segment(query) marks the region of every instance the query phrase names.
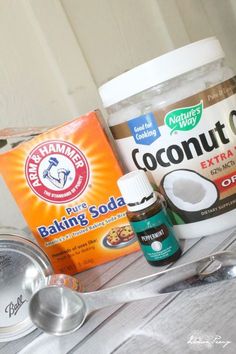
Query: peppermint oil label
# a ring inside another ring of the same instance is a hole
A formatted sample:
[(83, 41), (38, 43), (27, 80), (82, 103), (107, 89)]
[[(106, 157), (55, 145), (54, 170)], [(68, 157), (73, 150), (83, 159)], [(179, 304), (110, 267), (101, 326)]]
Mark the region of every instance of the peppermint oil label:
[(157, 261), (166, 259), (170, 257), (176, 253), (179, 248), (179, 245), (172, 232), (171, 226), (164, 210), (163, 210), (151, 217), (144, 220), (140, 221), (131, 222), (131, 225), (135, 232), (138, 238), (140, 245), (145, 256), (148, 261)]

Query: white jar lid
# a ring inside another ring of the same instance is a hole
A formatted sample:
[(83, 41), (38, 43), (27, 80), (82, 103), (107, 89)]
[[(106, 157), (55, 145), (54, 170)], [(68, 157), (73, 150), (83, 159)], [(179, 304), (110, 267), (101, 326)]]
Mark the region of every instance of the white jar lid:
[(108, 107), (112, 105), (147, 89), (159, 84), (190, 71), (217, 60), (225, 57), (225, 54), (218, 40), (214, 37), (210, 37), (193, 43), (177, 49), (156, 58), (134, 68), (118, 76), (99, 87), (99, 91), (104, 107)]

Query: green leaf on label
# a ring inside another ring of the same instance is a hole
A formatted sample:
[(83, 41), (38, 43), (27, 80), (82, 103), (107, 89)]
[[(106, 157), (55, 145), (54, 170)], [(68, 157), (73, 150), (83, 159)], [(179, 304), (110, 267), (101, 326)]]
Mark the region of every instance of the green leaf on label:
[(165, 117), (165, 123), (171, 130), (171, 135), (174, 131), (178, 130), (183, 131), (187, 131), (193, 129), (199, 122), (201, 118), (203, 110), (203, 103), (201, 100), (200, 103), (194, 106), (186, 107), (181, 108), (173, 110), (167, 113)]

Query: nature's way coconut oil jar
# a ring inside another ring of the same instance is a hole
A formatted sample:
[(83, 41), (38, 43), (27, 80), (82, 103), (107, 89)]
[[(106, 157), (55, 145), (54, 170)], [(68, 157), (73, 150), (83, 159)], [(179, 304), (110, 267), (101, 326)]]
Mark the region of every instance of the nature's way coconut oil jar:
[(163, 55), (131, 70), (117, 77), (100, 87), (99, 92), (109, 115), (109, 125), (123, 161), (128, 171), (139, 169), (145, 170), (161, 190), (165, 197), (175, 230), (180, 238), (192, 238), (216, 233), (236, 225), (236, 77), (230, 68), (225, 65), (224, 60), (225, 55), (218, 40), (213, 37), (196, 42)]

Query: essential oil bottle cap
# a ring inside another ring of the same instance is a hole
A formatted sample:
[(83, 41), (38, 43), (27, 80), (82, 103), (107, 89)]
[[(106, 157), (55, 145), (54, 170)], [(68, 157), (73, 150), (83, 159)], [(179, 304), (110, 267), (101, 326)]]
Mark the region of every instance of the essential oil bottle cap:
[(129, 173), (119, 178), (117, 182), (121, 193), (124, 199), (126, 204), (129, 211), (138, 211), (144, 209), (149, 206), (153, 204), (157, 199), (152, 186), (149, 181), (147, 176), (143, 170), (138, 170)]

